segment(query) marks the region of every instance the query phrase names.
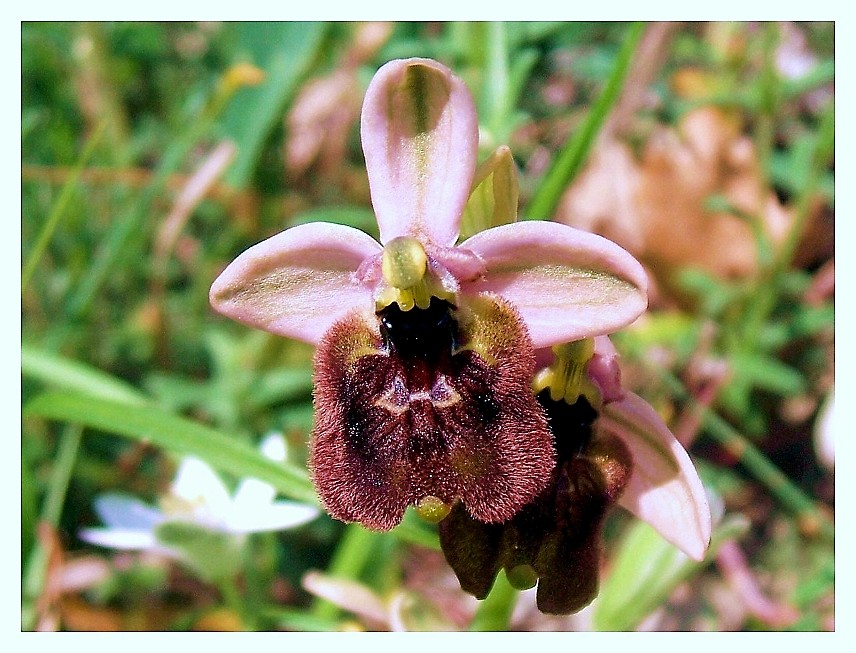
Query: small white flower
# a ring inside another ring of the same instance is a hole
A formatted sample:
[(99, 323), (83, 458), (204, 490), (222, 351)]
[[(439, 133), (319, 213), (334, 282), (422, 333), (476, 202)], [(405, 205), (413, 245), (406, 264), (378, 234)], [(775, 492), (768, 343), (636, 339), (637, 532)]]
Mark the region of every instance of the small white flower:
[(835, 463), (835, 433), (837, 429), (837, 421), (834, 402), (835, 398), (834, 387), (821, 406), (815, 423), (814, 436), (814, 444), (817, 458), (827, 470), (834, 471)]
[[(276, 531), (297, 527), (315, 518), (319, 513), (318, 508), (291, 501), (275, 500), (276, 490), (268, 484), (253, 478), (241, 479), (233, 497), (213, 469), (196, 457), (187, 457), (182, 460), (168, 495), (162, 497), (161, 508), (155, 508), (132, 496), (118, 493), (106, 493), (95, 500), (95, 510), (106, 527), (82, 529), (80, 539), (93, 544), (113, 549), (157, 551), (173, 557), (182, 557), (181, 553), (159, 543), (156, 534), (156, 528), (167, 522), (185, 522), (216, 533), (239, 536), (255, 532)], [(287, 455), (282, 435), (270, 434), (261, 444), (261, 452), (270, 459), (283, 461)]]

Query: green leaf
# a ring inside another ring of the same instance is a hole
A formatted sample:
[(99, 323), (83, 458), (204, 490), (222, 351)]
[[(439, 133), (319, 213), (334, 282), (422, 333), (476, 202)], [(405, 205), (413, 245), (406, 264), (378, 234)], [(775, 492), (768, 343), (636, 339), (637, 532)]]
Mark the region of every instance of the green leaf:
[(335, 618), (320, 617), (304, 610), (271, 605), (263, 607), (260, 612), (262, 617), (275, 623), (281, 628), (292, 631), (307, 632), (329, 632), (341, 630), (341, 622)]
[(307, 367), (295, 368), (276, 369), (275, 370), (259, 375), (252, 385), (247, 398), (247, 403), (254, 408), (262, 408), (279, 402), (295, 400), (303, 397), (308, 398), (311, 394), (313, 383), (312, 370)]
[(517, 591), (508, 581), (505, 575), (505, 571), (501, 570), (498, 574), (494, 584), (489, 594), (480, 604), (469, 627), (469, 631), (478, 632), (507, 631), (517, 597)]
[(327, 24), (315, 22), (247, 22), (234, 25), (238, 40), (237, 45), (253, 57), (254, 63), (265, 71), (265, 81), (258, 86), (241, 90), (239, 100), (231, 103), (222, 118), (227, 133), (237, 142), (238, 152), (235, 161), (226, 175), (226, 182), (237, 188), (243, 188), (250, 182), (263, 145), (271, 130), (282, 120), (287, 104), (318, 53)]
[(709, 550), (704, 562), (693, 561), (675, 547), (664, 540), (651, 526), (644, 522), (637, 522), (624, 536), (617, 551), (611, 573), (602, 583), (600, 594), (594, 606), (594, 624), (598, 631), (628, 631), (633, 629), (649, 614), (668, 598), (676, 586), (698, 571), (712, 559), (721, 544), (742, 534), (748, 529), (748, 522), (742, 515), (728, 518), (714, 530)]
[(106, 399), (111, 399), (131, 404), (142, 404), (148, 401), (145, 395), (131, 385), (92, 366), (26, 345), (22, 343), (21, 354), (22, 374), (56, 388), (73, 391)]
[(210, 582), (217, 582), (235, 576), (241, 568), (241, 544), (240, 539), (230, 534), (213, 531), (191, 522), (179, 521), (169, 521), (159, 524), (155, 529), (154, 534), (159, 543), (181, 553), (183, 561), (191, 567), (201, 578)]
[(291, 225), (295, 225), (316, 222), (328, 222), (350, 226), (371, 234), (377, 234), (377, 222), (373, 211), (369, 208), (356, 206), (334, 206), (308, 209), (295, 216), (291, 221)]
[(155, 407), (63, 392), (48, 392), (37, 397), (25, 406), (24, 415), (70, 422), (154, 444), (181, 456), (192, 455), (200, 458), (215, 468), (237, 477), (253, 477), (270, 484), (284, 495), (297, 500), (314, 504), (318, 501), (306, 471), (302, 468), (268, 459), (251, 446), (225, 433), (164, 411)]
[(805, 390), (805, 380), (800, 373), (776, 359), (765, 355), (756, 353), (751, 355), (734, 354), (729, 361), (735, 376), (749, 382), (755, 386), (784, 396), (801, 392)]
[(809, 577), (798, 585), (794, 590), (794, 603), (801, 608), (810, 608), (812, 604), (819, 600), (825, 595), (834, 592), (835, 584), (835, 567), (832, 555), (818, 571)]
[[(200, 383), (198, 380), (175, 375), (153, 372), (143, 379), (143, 385), (163, 406), (175, 411), (180, 411), (191, 407), (206, 406), (212, 394), (211, 383)], [(218, 406), (223, 406), (223, 397), (219, 398)]]

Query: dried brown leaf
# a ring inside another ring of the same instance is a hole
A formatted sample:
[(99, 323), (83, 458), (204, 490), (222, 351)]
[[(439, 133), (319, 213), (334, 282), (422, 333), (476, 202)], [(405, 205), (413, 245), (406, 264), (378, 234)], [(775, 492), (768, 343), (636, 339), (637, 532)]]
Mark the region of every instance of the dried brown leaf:
[[(746, 217), (757, 219), (766, 235), (774, 244), (782, 241), (791, 216), (764, 182), (752, 142), (740, 133), (740, 125), (726, 113), (714, 107), (703, 107), (688, 113), (675, 128), (660, 127), (653, 132), (638, 159), (624, 143), (613, 140), (601, 142), (584, 172), (563, 198), (557, 219), (568, 224), (595, 231), (614, 240), (642, 259), (662, 281), (668, 282), (676, 271), (695, 266), (721, 278), (743, 277), (755, 273), (758, 267), (756, 239)], [(712, 196), (720, 196), (745, 217), (706, 208)]]

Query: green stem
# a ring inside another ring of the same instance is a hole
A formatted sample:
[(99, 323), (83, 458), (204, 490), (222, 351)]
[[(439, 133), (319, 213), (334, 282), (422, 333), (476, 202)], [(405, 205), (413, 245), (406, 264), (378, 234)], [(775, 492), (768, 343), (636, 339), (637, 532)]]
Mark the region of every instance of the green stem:
[(43, 509), (42, 520), (47, 522), (53, 526), (57, 526), (59, 521), (82, 438), (82, 428), (78, 425), (68, 425), (63, 431), (59, 444), (56, 457), (56, 463), (52, 472), (50, 485)]
[[(75, 425), (67, 425), (63, 431), (57, 450), (56, 461), (51, 474), (45, 499), (42, 508), (40, 521), (49, 524), (54, 528), (58, 526), (73, 470), (77, 457), (82, 437), (82, 427)], [(43, 542), (38, 539), (27, 561), (22, 587), (25, 600), (35, 602), (42, 593), (46, 579), (48, 554)], [(34, 627), (37, 616), (35, 611), (29, 611), (29, 616), (22, 625), (22, 630), (30, 630)]]
[[(774, 23), (767, 23), (763, 31), (762, 38), (762, 53), (763, 61), (761, 73), (759, 79), (759, 103), (754, 138), (758, 159), (763, 188), (767, 188), (769, 184), (770, 164), (775, 137), (775, 130), (774, 121), (777, 114), (779, 91), (779, 78), (775, 62), (775, 54), (778, 43), (778, 25)], [(760, 214), (763, 207), (759, 205), (756, 210)]]
[(576, 175), (586, 160), (596, 137), (609, 112), (616, 101), (623, 86), (630, 63), (644, 29), (644, 23), (639, 22), (632, 25), (619, 53), (614, 67), (604, 89), (581, 126), (568, 141), (553, 163), (531, 200), (526, 212), (526, 217), (530, 219), (550, 219), (564, 191)]
[[(328, 575), (341, 578), (354, 579), (358, 578), (372, 554), (378, 535), (364, 528), (358, 524), (350, 524), (346, 528), (327, 571)], [(317, 599), (313, 606), (312, 615), (318, 619), (331, 620), (337, 617), (340, 609), (334, 604), (323, 599)]]
[(225, 604), (229, 610), (238, 615), (245, 631), (253, 631), (257, 630), (254, 616), (246, 607), (241, 594), (237, 586), (235, 577), (229, 577), (222, 580), (218, 583), (218, 588)]
[(737, 459), (740, 464), (772, 493), (785, 508), (796, 514), (806, 532), (818, 532), (827, 537), (834, 537), (834, 526), (824, 513), (822, 508), (799, 488), (760, 451), (749, 441), (741, 435), (724, 419), (707, 407), (700, 404), (687, 391), (679, 379), (667, 372), (661, 371), (660, 376), (670, 392), (680, 399), (686, 401), (701, 414), (704, 431)]
[(785, 239), (767, 270), (763, 272), (754, 295), (756, 299), (747, 306), (748, 314), (742, 336), (738, 341), (744, 345), (744, 350), (750, 348), (752, 343), (757, 342), (761, 327), (775, 307), (779, 292), (782, 277), (790, 269), (797, 248), (801, 240), (810, 214), (811, 204), (816, 195), (823, 173), (834, 152), (834, 103), (830, 102), (821, 118), (821, 122), (811, 156), (812, 163), (808, 175), (796, 200), (793, 221)]
[(506, 577), (504, 571), (500, 571), (488, 596), (481, 602), (469, 628), (471, 632), (504, 631), (508, 630), (510, 621), (517, 597), (517, 590), (511, 586)]
[(811, 158), (812, 163), (809, 174), (796, 202), (796, 209), (793, 222), (774, 264), (773, 276), (781, 276), (790, 266), (802, 237), (810, 212), (811, 204), (814, 199), (824, 171), (834, 154), (835, 124), (835, 102), (829, 102), (822, 116)]
[(87, 141), (81, 154), (74, 168), (63, 186), (50, 214), (41, 231), (23, 269), (21, 283), (21, 293), (25, 290), (60, 221), (64, 214), (82, 173), (89, 160), (95, 151), (96, 147), (105, 131), (107, 121), (102, 121)]
[(487, 110), (487, 123), (491, 133), (496, 142), (503, 143), (506, 139), (505, 127), (509, 124), (509, 116), (511, 108), (509, 104), (510, 97), (509, 92), (509, 56), (507, 43), (505, 23), (501, 22), (490, 22), (487, 27), (487, 48), (488, 52), (486, 66), (487, 74), (484, 80), (484, 105)]

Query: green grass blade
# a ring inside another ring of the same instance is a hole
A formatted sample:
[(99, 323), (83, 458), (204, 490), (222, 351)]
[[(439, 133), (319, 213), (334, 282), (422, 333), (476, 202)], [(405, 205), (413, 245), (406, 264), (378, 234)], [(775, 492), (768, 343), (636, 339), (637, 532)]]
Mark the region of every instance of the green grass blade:
[(73, 194), (82, 173), (89, 160), (95, 151), (96, 147), (105, 131), (106, 122), (101, 122), (87, 142), (79, 159), (65, 183), (32, 249), (22, 272), (21, 285), (22, 294), (27, 286), (58, 225)]
[(253, 55), (256, 64), (266, 72), (265, 81), (259, 86), (242, 90), (240, 101), (232, 103), (224, 113), (222, 121), (226, 131), (235, 141), (238, 149), (236, 158), (225, 177), (227, 183), (237, 188), (243, 188), (249, 184), (258, 161), (260, 152), (269, 133), (282, 119), (287, 105), (318, 53), (328, 26), (324, 23), (310, 22), (265, 23), (251, 22), (235, 25), (239, 46)]
[(36, 478), (29, 461), (26, 448), (22, 447), (21, 456), (21, 556), (22, 562), (27, 560), (36, 543), (35, 535), (38, 518), (38, 493), (36, 485)]
[(402, 541), (417, 545), (431, 550), (440, 551), (441, 549), (437, 532), (435, 527), (429, 524), (416, 515), (414, 511), (410, 509), (406, 513), (401, 523), (390, 532)]
[(480, 603), (477, 611), (469, 627), (469, 631), (480, 632), (507, 631), (518, 594), (517, 590), (511, 586), (506, 577), (503, 569), (498, 573), (493, 587), (487, 597)]
[[(60, 438), (54, 464), (52, 468), (39, 520), (56, 528), (59, 524), (81, 443), (82, 429), (76, 425), (67, 425)], [(43, 595), (47, 576), (49, 553), (43, 542), (36, 540), (35, 544), (30, 550), (22, 574), (22, 593), (25, 603), (36, 603)], [(25, 611), (22, 615), (22, 628), (29, 631), (35, 624), (36, 612)], [(22, 518), (22, 529), (25, 524)]]
[(529, 204), (525, 212), (525, 218), (545, 220), (551, 217), (565, 189), (574, 178), (586, 160), (596, 137), (623, 86), (630, 63), (644, 29), (644, 23), (634, 23), (631, 27), (616, 61), (615, 65), (604, 89), (580, 127), (569, 140), (556, 158)]
[(155, 444), (180, 456), (189, 455), (200, 457), (213, 467), (236, 477), (253, 477), (268, 483), (290, 498), (316, 504), (316, 496), (306, 471), (287, 463), (281, 463), (268, 459), (251, 446), (219, 431), (154, 407), (64, 392), (48, 392), (37, 397), (25, 406), (24, 415), (68, 422)]
[(636, 522), (622, 540), (613, 562), (611, 573), (603, 582), (594, 610), (594, 624), (598, 631), (632, 631), (649, 614), (666, 600), (677, 585), (685, 580), (711, 560), (722, 543), (743, 534), (748, 528), (748, 522), (740, 515), (726, 520), (714, 530), (706, 559), (701, 562), (694, 561), (663, 539), (651, 526), (644, 522)]
[(145, 395), (129, 384), (96, 368), (22, 343), (21, 354), (22, 376), (38, 380), (53, 388), (79, 392), (83, 394), (135, 404), (141, 404), (148, 401)]
[(329, 632), (341, 630), (341, 623), (336, 619), (321, 617), (300, 609), (284, 607), (277, 605), (270, 605), (261, 607), (260, 613), (261, 617), (274, 623), (280, 628), (291, 631), (310, 632)]

